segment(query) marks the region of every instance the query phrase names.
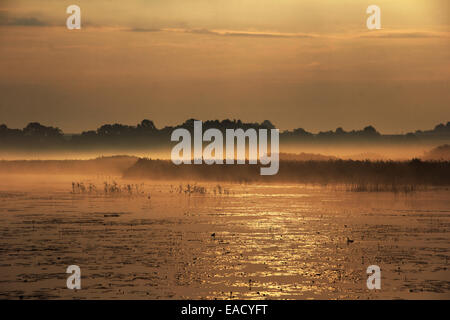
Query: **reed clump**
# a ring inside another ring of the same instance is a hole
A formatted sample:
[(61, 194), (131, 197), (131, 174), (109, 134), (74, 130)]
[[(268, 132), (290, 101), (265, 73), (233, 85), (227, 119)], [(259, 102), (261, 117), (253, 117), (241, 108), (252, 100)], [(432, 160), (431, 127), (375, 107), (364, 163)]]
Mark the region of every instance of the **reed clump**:
[[(329, 185), (346, 185), (348, 191), (357, 192), (401, 192), (408, 193), (432, 187), (450, 187), (450, 161), (423, 161), (419, 159), (414, 159), (407, 161), (316, 160), (306, 161), (281, 160), (278, 174), (271, 176), (260, 176), (259, 166), (247, 164), (230, 166), (222, 165), (175, 165), (169, 160), (139, 159), (135, 164), (125, 171), (123, 177), (155, 180), (202, 181), (238, 183), (291, 183)], [(216, 194), (221, 194), (225, 191), (217, 187), (215, 189)]]
[(133, 184), (124, 184), (120, 185), (115, 181), (110, 182), (104, 181), (103, 184), (103, 188), (98, 188), (95, 184), (88, 182), (72, 182), (72, 189), (71, 193), (73, 194), (108, 195), (144, 195), (145, 193), (142, 189), (143, 185)]
[(390, 183), (392, 184), (373, 183), (360, 182), (352, 184), (346, 186), (346, 191), (355, 192), (384, 192), (403, 193), (407, 194), (415, 192), (419, 190), (423, 191), (427, 189), (427, 186), (420, 186), (412, 184), (402, 184)]

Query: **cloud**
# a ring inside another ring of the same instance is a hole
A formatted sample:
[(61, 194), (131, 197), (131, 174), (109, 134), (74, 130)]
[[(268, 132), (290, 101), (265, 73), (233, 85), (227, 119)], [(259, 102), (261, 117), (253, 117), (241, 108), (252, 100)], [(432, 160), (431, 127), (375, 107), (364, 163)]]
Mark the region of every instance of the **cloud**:
[(150, 28), (151, 29), (141, 28), (131, 28), (126, 31), (137, 32), (161, 32), (159, 31), (184, 33), (210, 35), (229, 37), (246, 37), (269, 38), (314, 38), (319, 37), (315, 34), (301, 33), (288, 33), (266, 32), (241, 31), (231, 30), (222, 30), (200, 29), (171, 28), (156, 29)]
[(316, 35), (303, 33), (279, 33), (257, 32), (243, 32), (229, 31), (219, 35), (238, 37), (252, 37), (273, 38), (313, 38), (317, 37)]
[(0, 25), (7, 26), (48, 26), (49, 24), (34, 17), (19, 17), (11, 18), (7, 16), (6, 11), (5, 13), (4, 11), (0, 13)]
[(371, 32), (360, 35), (360, 38), (383, 38), (390, 39), (388, 38), (395, 39), (408, 39), (429, 38), (444, 38), (449, 37), (449, 33), (445, 32), (438, 32), (416, 31), (371, 31)]
[(235, 37), (248, 37), (271, 38), (313, 38), (317, 37), (317, 35), (305, 33), (289, 33), (267, 32), (261, 32), (228, 30), (221, 30), (199, 29), (184, 29), (183, 32), (196, 34), (207, 34), (220, 36)]
[(163, 29), (155, 28), (132, 28), (126, 31), (135, 32), (158, 32), (163, 31)]

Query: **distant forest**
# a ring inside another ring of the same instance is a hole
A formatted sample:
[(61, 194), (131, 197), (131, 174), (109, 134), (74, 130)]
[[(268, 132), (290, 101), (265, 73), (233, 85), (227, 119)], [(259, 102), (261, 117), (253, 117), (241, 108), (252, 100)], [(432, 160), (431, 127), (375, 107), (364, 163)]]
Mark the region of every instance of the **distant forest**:
[[(194, 119), (190, 119), (178, 126), (168, 126), (158, 129), (152, 120), (144, 120), (135, 126), (119, 124), (104, 124), (96, 130), (85, 131), (79, 134), (66, 134), (56, 127), (46, 126), (36, 122), (29, 123), (24, 129), (15, 129), (9, 128), (4, 124), (0, 125), (0, 149), (7, 149), (87, 149), (92, 149), (98, 147), (143, 148), (168, 146), (170, 142), (170, 137), (173, 130), (177, 128), (185, 128), (192, 131)], [(431, 141), (446, 142), (450, 141), (450, 121), (446, 124), (438, 124), (433, 130), (411, 132), (406, 134), (390, 135), (383, 135), (372, 126), (368, 126), (360, 130), (346, 131), (342, 128), (316, 133), (312, 133), (300, 128), (280, 132), (280, 143), (332, 143), (336, 142), (413, 143)], [(203, 121), (203, 129), (216, 128), (221, 130), (241, 128), (245, 130), (250, 128), (259, 129), (271, 129), (276, 128), (270, 121), (266, 120), (260, 123), (245, 123), (240, 120), (227, 120), (222, 121), (216, 120)]]

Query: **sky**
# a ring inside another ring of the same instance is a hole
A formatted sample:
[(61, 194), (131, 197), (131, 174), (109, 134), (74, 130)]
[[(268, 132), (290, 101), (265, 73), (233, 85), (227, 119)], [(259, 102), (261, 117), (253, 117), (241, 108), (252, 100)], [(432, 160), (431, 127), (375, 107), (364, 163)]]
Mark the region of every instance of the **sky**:
[[(0, 0), (0, 122), (14, 128), (21, 128), (33, 121), (59, 127), (65, 132), (73, 133), (94, 129), (105, 123), (137, 124), (143, 119), (152, 119), (157, 127), (178, 124), (190, 118), (205, 120), (229, 118), (252, 122), (268, 119), (281, 129), (302, 128), (314, 132), (342, 127), (347, 130), (358, 129), (371, 124), (384, 133), (399, 133), (432, 128), (439, 123), (450, 121), (450, 2), (446, 0), (304, 0), (78, 0)], [(73, 3), (81, 7), (81, 30), (67, 30), (66, 25), (66, 8)], [(381, 30), (368, 30), (366, 26), (366, 7), (376, 3), (381, 9)]]

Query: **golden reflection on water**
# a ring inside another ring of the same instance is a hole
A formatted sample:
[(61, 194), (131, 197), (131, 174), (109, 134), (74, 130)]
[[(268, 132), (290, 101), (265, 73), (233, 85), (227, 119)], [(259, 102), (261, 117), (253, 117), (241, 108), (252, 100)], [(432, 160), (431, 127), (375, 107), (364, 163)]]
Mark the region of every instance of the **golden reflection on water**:
[[(207, 194), (190, 194), (174, 193), (170, 183), (146, 185), (146, 192), (152, 196), (116, 196), (71, 194), (68, 183), (59, 185), (52, 190), (35, 190), (5, 191), (5, 186), (0, 187), (0, 213), (2, 217), (0, 232), (0, 298), (147, 298), (239, 299), (388, 298), (449, 297), (450, 277), (448, 272), (450, 215), (448, 204), (449, 194), (447, 190), (432, 192), (418, 192), (412, 195), (397, 195), (389, 193), (352, 193), (334, 188), (293, 185), (228, 185), (226, 194), (212, 193), (214, 185), (207, 185)], [(75, 263), (83, 269), (82, 290), (75, 292), (65, 288), (65, 267)], [(366, 267), (377, 263), (382, 269), (382, 291), (374, 292), (366, 289)]]

